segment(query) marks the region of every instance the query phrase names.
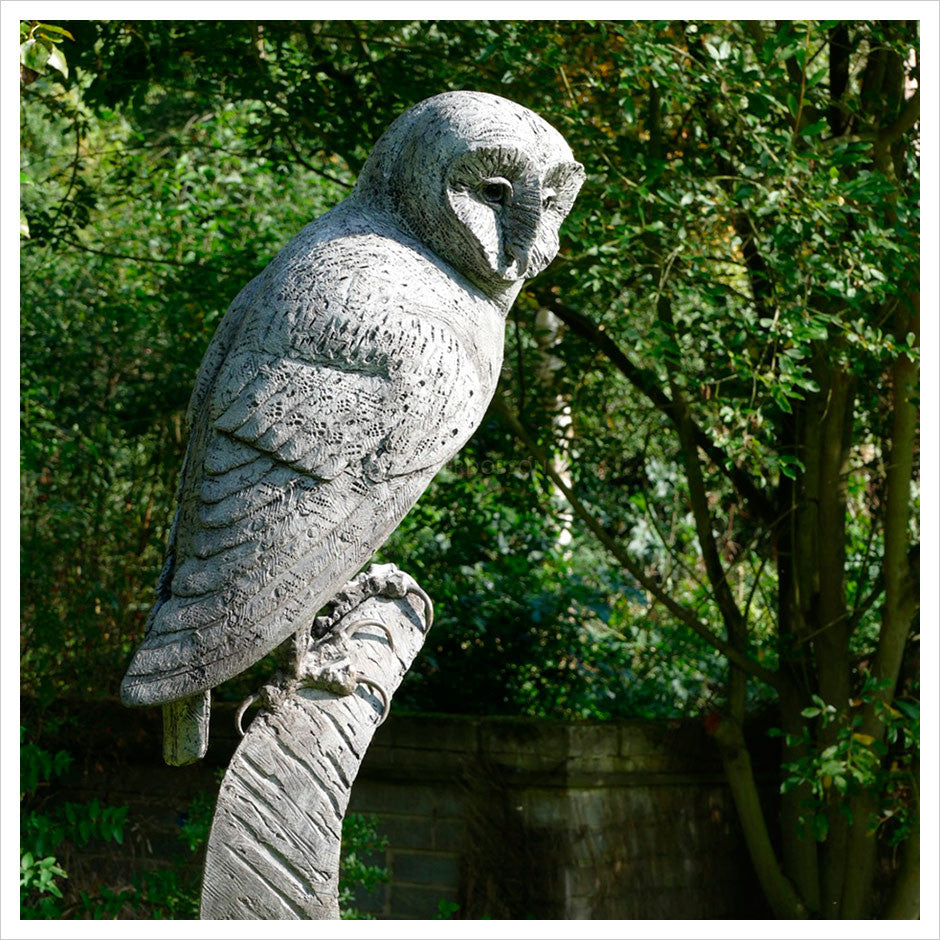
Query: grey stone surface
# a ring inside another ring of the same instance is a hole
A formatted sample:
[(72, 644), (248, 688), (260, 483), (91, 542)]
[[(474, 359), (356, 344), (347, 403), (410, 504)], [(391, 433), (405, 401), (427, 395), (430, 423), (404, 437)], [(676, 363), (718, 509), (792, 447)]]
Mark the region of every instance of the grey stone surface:
[(447, 888), (455, 884), (458, 877), (458, 860), (455, 853), (397, 851), (394, 856), (394, 862), (398, 878), (401, 882), (418, 885), (439, 886)]
[(205, 750), (206, 729), (186, 729), (186, 716), (208, 714), (197, 702), (213, 687), (237, 674), (296, 633), (307, 632), (315, 615), (390, 535), (435, 475), (475, 431), (493, 394), (502, 362), (504, 319), (524, 280), (544, 269), (558, 251), (558, 228), (571, 207), (585, 175), (561, 135), (533, 112), (500, 97), (459, 90), (425, 100), (402, 114), (376, 144), (349, 199), (303, 229), (233, 301), (208, 349), (197, 377), (188, 413), (190, 436), (179, 486), (179, 503), (146, 634), (125, 675), (121, 696), (126, 705), (165, 705), (192, 698), (193, 704), (167, 710), (165, 754), (176, 764), (198, 759)]
[[(441, 902), (457, 902), (457, 893), (451, 888), (418, 886), (405, 884), (399, 885), (392, 885), (390, 903), (403, 919), (430, 919), (439, 915)], [(443, 929), (441, 935), (445, 935)]]
[[(344, 656), (352, 681), (339, 687), (316, 680), (324, 661), (315, 643), (303, 656), (294, 676), (286, 675), (265, 695), (266, 706), (251, 725), (232, 758), (221, 787), (207, 846), (201, 905), (201, 919), (326, 919), (339, 917), (337, 894), (341, 831), (352, 785), (376, 727), (381, 723), (391, 697), (425, 640), (427, 610), (418, 592), (410, 592), (403, 598), (370, 597), (346, 610), (327, 637), (345, 635)], [(358, 579), (354, 587), (369, 579), (368, 573)]]

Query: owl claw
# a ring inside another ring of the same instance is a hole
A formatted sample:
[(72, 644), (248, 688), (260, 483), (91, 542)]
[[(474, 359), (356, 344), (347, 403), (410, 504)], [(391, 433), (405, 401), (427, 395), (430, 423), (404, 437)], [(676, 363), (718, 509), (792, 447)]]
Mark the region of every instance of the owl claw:
[(346, 584), (327, 607), (328, 613), (315, 619), (312, 632), (315, 638), (322, 638), (332, 632), (340, 621), (366, 599), (373, 597), (385, 597), (391, 599), (404, 599), (409, 594), (417, 594), (424, 605), (424, 625), (421, 632), (427, 633), (433, 622), (433, 605), (429, 596), (412, 577), (392, 564), (373, 565)]
[(251, 695), (242, 701), (237, 710), (235, 717), (236, 730), (242, 738), (246, 732), (242, 725), (242, 719), (247, 710), (256, 702), (260, 702), (263, 707), (274, 710), (288, 698), (295, 691), (297, 684), (296, 680), (290, 680), (279, 672), (270, 682), (262, 686), (258, 692)]
[(376, 724), (377, 727), (383, 724), (390, 712), (390, 699), (386, 691), (380, 684), (369, 678), (361, 675), (357, 677), (359, 683), (370, 687), (376, 690), (379, 694), (382, 700), (383, 707), (381, 716)]
[(409, 587), (409, 593), (413, 593), (417, 594), (425, 606), (424, 617), (425, 625), (423, 631), (425, 633), (429, 632), (433, 624), (434, 616), (434, 611), (433, 604), (428, 594), (415, 582)]
[(362, 628), (369, 627), (379, 627), (386, 634), (391, 651), (396, 652), (395, 647), (393, 634), (385, 624), (378, 620), (374, 619), (367, 619), (352, 622), (339, 631), (351, 639), (356, 632)]
[(408, 594), (417, 594), (421, 599), (425, 607), (424, 616), (425, 625), (423, 629), (425, 633), (430, 629), (433, 623), (433, 604), (429, 596), (420, 586), (412, 576), (400, 570), (394, 565), (373, 565), (366, 573), (365, 583), (370, 593), (376, 596), (383, 596), (395, 599), (406, 598)]
[(257, 701), (261, 699), (260, 693), (255, 693), (243, 700), (238, 709), (235, 716), (235, 727), (240, 737), (244, 737), (245, 731), (242, 725), (242, 719), (246, 711)]
[[(363, 684), (376, 690), (382, 702), (382, 712), (377, 725), (384, 722), (390, 710), (390, 696), (378, 682), (353, 671), (350, 659), (350, 643), (357, 632), (367, 628), (378, 628), (385, 633), (391, 652), (397, 655), (393, 632), (379, 619), (357, 619), (343, 625), (342, 619), (324, 622), (325, 618), (318, 618), (321, 635), (313, 641), (306, 631), (297, 632), (292, 649), (294, 666), (289, 675), (279, 673), (256, 693), (249, 696), (239, 705), (235, 717), (235, 724), (240, 737), (246, 733), (242, 725), (244, 714), (256, 701), (273, 710), (301, 688), (319, 689), (341, 696), (353, 694), (359, 685)], [(417, 590), (430, 612), (430, 599), (415, 585), (407, 585), (407, 591)], [(367, 637), (375, 642), (377, 637)]]

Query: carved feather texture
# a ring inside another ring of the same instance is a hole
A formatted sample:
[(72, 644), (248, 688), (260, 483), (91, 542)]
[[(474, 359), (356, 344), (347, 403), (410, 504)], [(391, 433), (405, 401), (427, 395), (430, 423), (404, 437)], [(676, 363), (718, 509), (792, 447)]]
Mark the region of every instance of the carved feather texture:
[[(502, 358), (504, 318), (522, 280), (506, 277), (500, 240), (479, 249), (483, 241), (523, 227), (541, 264), (536, 241), (555, 245), (562, 213), (540, 214), (542, 179), (574, 198), (583, 173), (559, 134), (529, 111), (495, 96), (461, 92), (436, 97), (406, 112), (377, 144), (352, 197), (307, 227), (234, 300), (203, 359), (188, 412), (191, 431), (167, 556), (146, 634), (125, 675), (121, 698), (133, 706), (170, 702), (204, 691), (244, 670), (296, 631), (308, 627), (318, 611), (386, 540), (438, 471), (463, 445), (481, 421), (496, 385)], [(448, 168), (461, 162), (461, 186), (469, 186), (465, 155), (476, 144), (473, 126), (484, 128), (489, 157), (476, 163), (514, 178), (520, 197), (475, 234), (450, 208)], [(404, 158), (421, 161), (421, 167), (401, 164)]]

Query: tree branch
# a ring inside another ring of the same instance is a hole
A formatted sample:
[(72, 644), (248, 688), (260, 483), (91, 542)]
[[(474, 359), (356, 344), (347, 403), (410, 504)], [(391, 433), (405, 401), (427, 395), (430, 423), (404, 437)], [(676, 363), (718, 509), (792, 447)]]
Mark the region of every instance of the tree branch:
[[(340, 915), (338, 892), (341, 828), (359, 765), (391, 704), (392, 697), (423, 644), (430, 625), (430, 609), (414, 587), (401, 599), (372, 594), (366, 579), (378, 565), (344, 586), (345, 601), (353, 605), (321, 639), (306, 637), (295, 647), (292, 668), (264, 686), (259, 696), (263, 705), (229, 763), (215, 810), (207, 846), (201, 901), (201, 919), (337, 919)], [(358, 683), (350, 694), (315, 678), (323, 671), (324, 655), (338, 652), (344, 654)], [(348, 638), (341, 646), (329, 647), (344, 633)]]
[(782, 685), (781, 677), (761, 665), (714, 633), (710, 628), (699, 620), (691, 610), (679, 604), (637, 565), (582, 503), (552, 466), (551, 462), (503, 400), (498, 397), (493, 400), (493, 406), (532, 454), (555, 484), (568, 500), (576, 514), (632, 577), (670, 611), (674, 616), (745, 672), (779, 690)]
[[(581, 313), (561, 303), (546, 288), (534, 291), (537, 301), (553, 310), (574, 332), (595, 345), (628, 380), (660, 411), (675, 422), (674, 403), (662, 390), (659, 380), (651, 373), (635, 365), (620, 348), (612, 337)], [(706, 435), (704, 431), (692, 422), (692, 429), (695, 442), (748, 503), (751, 509), (766, 523), (775, 515), (773, 507), (765, 495), (742, 469), (729, 465), (727, 455)]]
[(877, 140), (880, 145), (887, 146), (893, 143), (917, 122), (920, 117), (920, 90), (919, 87), (912, 97), (908, 99), (899, 116), (889, 126), (878, 133)]
[[(747, 626), (735, 602), (720, 557), (712, 526), (711, 514), (694, 432), (694, 426), (688, 405), (681, 390), (670, 375), (669, 381), (674, 413), (674, 421), (679, 435), (682, 459), (685, 467), (695, 527), (708, 579), (727, 631), (729, 642), (743, 653), (747, 645)], [(742, 722), (746, 695), (746, 680), (732, 672), (729, 688), (729, 702), (734, 719)], [(661, 294), (657, 301), (657, 314), (670, 335), (674, 340), (676, 331), (669, 298)]]
[[(208, 268), (196, 262), (186, 262), (161, 258), (137, 256), (112, 252), (94, 248), (60, 236), (60, 241), (76, 249), (102, 256), (122, 260), (127, 260), (151, 264), (161, 264), (185, 268), (198, 267), (204, 270)], [(221, 269), (217, 269), (221, 274)]]
[(715, 732), (726, 775), (738, 813), (748, 850), (763, 891), (776, 917), (782, 919), (805, 919), (809, 916), (806, 906), (780, 867), (767, 826), (745, 738), (740, 723), (730, 719), (723, 719)]

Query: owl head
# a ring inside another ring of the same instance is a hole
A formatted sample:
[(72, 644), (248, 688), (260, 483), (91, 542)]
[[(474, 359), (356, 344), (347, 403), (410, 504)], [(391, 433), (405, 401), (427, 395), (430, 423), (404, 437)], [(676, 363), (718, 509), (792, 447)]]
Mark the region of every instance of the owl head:
[(559, 247), (558, 232), (584, 180), (584, 167), (575, 160), (562, 134), (529, 109), (496, 95), (460, 90), (428, 98), (406, 111), (388, 129), (371, 152), (356, 186), (357, 197), (392, 216), (398, 224), (462, 274), (483, 287), (498, 290), (539, 273), (554, 259)]

